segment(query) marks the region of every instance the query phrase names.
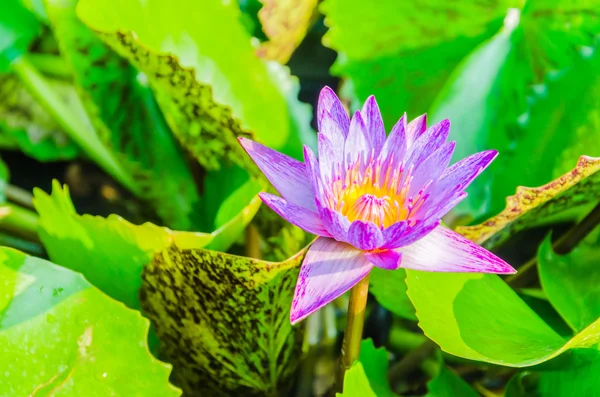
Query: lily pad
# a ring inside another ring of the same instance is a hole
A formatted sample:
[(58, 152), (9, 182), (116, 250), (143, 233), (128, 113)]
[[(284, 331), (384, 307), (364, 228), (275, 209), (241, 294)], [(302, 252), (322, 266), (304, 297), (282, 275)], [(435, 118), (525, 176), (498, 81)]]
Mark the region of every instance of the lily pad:
[(185, 392), (214, 396), (256, 396), (273, 395), (285, 388), (298, 363), (302, 341), (302, 328), (290, 326), (289, 315), (294, 287), (305, 250), (283, 262), (268, 262), (202, 249), (183, 249), (176, 243), (155, 255), (152, 262), (144, 269), (141, 293), (142, 307), (153, 323), (167, 355), (174, 366), (174, 376)]
[(129, 309), (122, 304), (113, 300), (92, 286), (79, 274), (46, 261), (32, 257), (11, 249), (0, 248), (0, 348), (3, 358), (0, 362), (0, 371), (2, 375), (2, 392), (15, 397), (41, 395), (71, 396), (82, 395), (93, 397), (111, 395), (178, 396), (182, 393), (168, 382), (171, 366), (157, 360), (150, 354), (146, 341), (150, 323), (137, 312)]
[(569, 339), (565, 339), (558, 334), (547, 324), (498, 276), (473, 273), (439, 273), (412, 271), (407, 271), (408, 295), (416, 309), (419, 325), (427, 336), (435, 342), (446, 352), (464, 358), (513, 367), (524, 367), (539, 364), (549, 360), (570, 349), (590, 348), (597, 349), (600, 341), (600, 319)]

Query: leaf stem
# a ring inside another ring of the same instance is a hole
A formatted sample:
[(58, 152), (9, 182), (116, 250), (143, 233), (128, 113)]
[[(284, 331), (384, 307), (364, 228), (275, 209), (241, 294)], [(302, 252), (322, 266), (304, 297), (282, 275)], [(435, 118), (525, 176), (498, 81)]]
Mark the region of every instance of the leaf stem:
[(261, 259), (260, 240), (258, 229), (251, 223), (246, 226), (245, 233), (245, 256), (250, 258)]
[(64, 79), (69, 79), (73, 77), (71, 70), (65, 59), (60, 56), (49, 54), (30, 53), (25, 56), (26, 58), (34, 68), (47, 75)]
[(368, 294), (369, 278), (369, 274), (351, 289), (347, 315), (347, 320), (342, 347), (340, 365), (336, 381), (336, 389), (341, 392), (343, 388), (343, 381), (345, 373), (359, 357), (361, 343), (365, 318), (365, 313)]
[(90, 126), (74, 114), (54, 91), (42, 75), (26, 60), (22, 57), (15, 60), (11, 65), (12, 69), (19, 77), (27, 89), (53, 117), (69, 136), (74, 141), (85, 151), (87, 155), (117, 180), (134, 193), (138, 190), (136, 184), (129, 174), (124, 170), (113, 155), (103, 144)]
[[(600, 222), (600, 203), (598, 203), (585, 217), (582, 221), (575, 225), (553, 244), (553, 250), (558, 254), (563, 255), (572, 251)], [(518, 273), (507, 278), (506, 281), (512, 288), (521, 288), (533, 284), (537, 279), (538, 275), (535, 270), (537, 266), (537, 256), (531, 259), (518, 269)]]
[(17, 204), (29, 209), (35, 210), (33, 203), (33, 197), (30, 192), (15, 185), (7, 184), (4, 191), (6, 198), (10, 201)]
[(3, 205), (1, 208), (7, 212), (0, 219), (0, 230), (4, 230), (8, 232), (25, 238), (30, 241), (39, 242), (37, 231), (39, 218), (35, 212), (25, 209), (11, 203)]
[(436, 344), (430, 340), (427, 340), (415, 349), (412, 350), (390, 368), (388, 375), (388, 379), (393, 389), (395, 389), (396, 384), (407, 377), (413, 371), (434, 351)]

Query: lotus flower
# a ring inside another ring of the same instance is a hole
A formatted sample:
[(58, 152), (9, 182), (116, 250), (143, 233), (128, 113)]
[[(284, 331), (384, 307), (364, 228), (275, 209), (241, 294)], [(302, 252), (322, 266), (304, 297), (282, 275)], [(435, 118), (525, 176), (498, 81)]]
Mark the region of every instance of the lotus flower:
[(318, 159), (310, 148), (305, 146), (303, 163), (243, 137), (239, 142), (282, 197), (260, 192), (262, 201), (289, 222), (318, 237), (308, 250), (301, 268), (292, 305), (290, 319), (293, 325), (350, 289), (369, 273), (374, 266), (390, 270), (404, 268), (438, 272), (515, 273), (514, 269), (495, 255), (442, 225), (440, 219), (466, 196), (465, 188), (486, 168), (498, 153), (492, 150), (477, 153), (449, 166), (456, 142), (446, 142), (451, 124), (447, 119), (427, 128), (425, 114), (407, 123), (406, 116), (401, 117), (387, 137), (379, 109), (374, 96), (369, 97), (362, 108), (350, 119), (338, 98), (330, 88), (326, 87), (321, 91), (318, 104)]

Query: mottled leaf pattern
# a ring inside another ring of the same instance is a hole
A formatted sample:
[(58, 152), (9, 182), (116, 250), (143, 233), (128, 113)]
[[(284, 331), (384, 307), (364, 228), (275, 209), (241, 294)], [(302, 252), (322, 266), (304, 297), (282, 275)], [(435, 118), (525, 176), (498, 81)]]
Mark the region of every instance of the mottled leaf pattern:
[[(41, 105), (39, 105), (23, 86), (15, 75), (3, 74), (0, 78), (0, 133), (3, 148), (14, 149), (19, 149), (28, 155), (42, 161), (68, 160), (76, 157), (79, 153), (77, 146), (69, 140), (60, 127)], [(77, 95), (71, 84), (57, 80), (52, 82), (52, 87), (72, 108), (76, 109), (78, 105)]]
[(199, 199), (192, 176), (182, 155), (154, 100), (153, 94), (138, 71), (108, 47), (78, 19), (75, 13), (76, 0), (46, 0), (46, 9), (62, 53), (70, 64), (80, 96), (95, 128), (105, 145), (120, 155), (120, 161), (134, 177), (140, 189), (139, 196), (151, 202), (166, 225), (181, 230), (193, 230), (193, 213)]
[[(125, 14), (108, 4), (94, 0), (86, 0), (79, 3), (78, 12), (83, 21), (98, 33), (100, 37), (147, 75), (169, 124), (184, 147), (190, 151), (206, 169), (217, 169), (221, 161), (228, 160), (242, 166), (251, 164), (236, 141), (239, 136), (252, 138), (276, 149), (283, 150), (297, 157), (301, 156), (300, 136), (307, 127), (301, 124), (308, 110), (293, 97), (297, 94), (288, 71), (276, 65), (265, 63), (257, 57), (249, 36), (239, 21), (239, 6), (233, 3), (226, 4), (215, 0), (199, 3), (189, 0), (180, 3), (178, 7), (166, 7), (159, 1), (141, 2), (137, 0), (129, 0), (120, 6), (130, 10)], [(130, 13), (161, 22), (152, 26), (141, 23), (144, 18), (127, 18)], [(282, 76), (286, 82), (282, 85)]]
[(490, 249), (498, 246), (508, 238), (519, 231), (529, 227), (547, 222), (553, 216), (580, 206), (596, 203), (600, 197), (600, 158), (582, 156), (574, 169), (555, 180), (541, 187), (534, 188), (518, 187), (516, 194), (507, 198), (507, 206), (502, 212), (482, 223), (474, 226), (458, 227), (456, 231), (468, 238)]
[(208, 396), (258, 396), (271, 395), (285, 387), (298, 362), (302, 338), (302, 327), (292, 327), (289, 321), (289, 311), (300, 264), (304, 254), (303, 250), (286, 261), (277, 263), (267, 262), (201, 249), (181, 249), (176, 244), (155, 255), (153, 260), (144, 270), (141, 297), (143, 311), (152, 321), (174, 368), (174, 375), (185, 391)]

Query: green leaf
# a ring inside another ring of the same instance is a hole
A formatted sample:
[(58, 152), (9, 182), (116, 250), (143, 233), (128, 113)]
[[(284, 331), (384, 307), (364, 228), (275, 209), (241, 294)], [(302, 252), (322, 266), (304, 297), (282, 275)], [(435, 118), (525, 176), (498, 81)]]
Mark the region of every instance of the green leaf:
[(31, 41), (39, 35), (41, 28), (39, 23), (31, 12), (24, 7), (20, 0), (3, 0), (0, 4), (0, 73), (8, 71), (13, 60), (23, 55), (26, 51)]
[(259, 235), (263, 238), (259, 247), (263, 259), (269, 261), (282, 261), (294, 255), (311, 242), (315, 237), (283, 219), (270, 208), (265, 205), (260, 207), (256, 215), (252, 221), (252, 225), (256, 227)]
[(373, 268), (370, 274), (369, 292), (373, 294), (381, 306), (395, 314), (403, 318), (410, 320), (417, 320), (414, 308), (406, 293), (407, 288), (405, 283), (406, 273), (404, 269), (398, 269), (394, 271), (388, 271), (378, 268)]
[(283, 262), (267, 262), (214, 251), (184, 248), (177, 242), (155, 255), (153, 261), (144, 269), (141, 296), (143, 312), (151, 319), (167, 355), (174, 366), (174, 375), (184, 392), (210, 396), (217, 395), (224, 396), (277, 395), (276, 391), (285, 386), (293, 374), (299, 359), (303, 336), (302, 327), (291, 327), (289, 313), (298, 272), (305, 250)]
[(305, 36), (310, 24), (312, 16), (317, 5), (317, 0), (261, 0), (263, 5), (258, 14), (263, 30), (270, 41), (262, 43), (257, 53), (261, 58), (266, 59), (275, 60), (283, 64), (287, 63), (296, 48)]
[(373, 4), (356, 0), (350, 1), (328, 0), (323, 2), (320, 9), (325, 15), (329, 30), (324, 39), (324, 43), (339, 53), (331, 72), (351, 81), (352, 92), (351, 96), (363, 102), (370, 94), (376, 95), (386, 124), (389, 129), (406, 110), (411, 118), (425, 112), (429, 107), (453, 69), (473, 48), (497, 31), (508, 8), (515, 2), (511, 1), (475, 2), (446, 1), (406, 2), (399, 3), (392, 0), (379, 1)]
[(114, 215), (104, 218), (87, 215), (80, 216), (75, 211), (66, 186), (62, 189), (58, 182), (54, 181), (52, 194), (48, 195), (40, 189), (34, 189), (34, 205), (40, 216), (39, 235), (50, 258), (55, 263), (83, 274), (95, 286), (107, 294), (133, 308), (140, 308), (138, 293), (142, 283), (141, 276), (143, 267), (152, 260), (153, 254), (167, 246), (174, 240), (180, 239), (185, 240), (187, 245), (203, 246), (209, 243), (213, 237), (202, 233), (186, 233), (176, 232), (148, 223), (138, 226), (132, 224), (120, 217)]
[(163, 117), (143, 76), (125, 60), (109, 48), (77, 18), (75, 11), (77, 0), (46, 0), (46, 9), (54, 34), (74, 76), (83, 103), (99, 136), (107, 147), (120, 154), (122, 163), (140, 186), (139, 196), (150, 201), (167, 226), (187, 231), (197, 227), (192, 222), (192, 213), (198, 206), (199, 197), (194, 180), (183, 156)]
[(581, 331), (589, 325), (600, 318), (600, 273), (598, 269), (598, 262), (600, 258), (600, 251), (597, 246), (581, 245), (567, 255), (558, 255), (553, 252), (550, 236), (543, 241), (538, 253), (538, 266), (541, 284), (549, 300), (570, 326), (576, 331)]
[(457, 396), (464, 397), (477, 397), (480, 395), (473, 390), (469, 384), (447, 367), (444, 363), (441, 353), (437, 350), (437, 367), (435, 370), (435, 374), (427, 384), (428, 392), (426, 397), (453, 397)]
[[(20, 150), (27, 155), (41, 161), (47, 161), (68, 160), (76, 157), (79, 153), (77, 146), (67, 137), (61, 127), (43, 107), (39, 105), (24, 87), (16, 76), (9, 74), (0, 75), (0, 135), (2, 139), (2, 147), (6, 149)], [(72, 86), (68, 83), (53, 79), (50, 83), (53, 88), (69, 105), (73, 110), (77, 108), (77, 98)]]
[(600, 80), (596, 72), (600, 64), (600, 58), (596, 54), (592, 57), (582, 55), (594, 53), (595, 38), (600, 32), (600, 2), (565, 2), (531, 1), (526, 4), (523, 11), (511, 10), (505, 21), (505, 27), (492, 38), (473, 51), (453, 73), (430, 110), (432, 122), (448, 117), (453, 123), (450, 139), (456, 140), (455, 161), (483, 149), (497, 149), (501, 154), (487, 172), (475, 180), (468, 189), (469, 197), (461, 203), (457, 210), (477, 218), (501, 209), (506, 196), (512, 192), (518, 183), (534, 186), (556, 177), (569, 169), (565, 165), (581, 154), (600, 155), (597, 105), (600, 100)]
[(366, 339), (361, 342), (361, 348), (358, 361), (345, 373), (344, 380), (343, 394), (337, 394), (337, 396), (346, 397), (365, 397), (369, 396), (380, 397), (396, 397), (397, 395), (390, 388), (387, 377), (388, 369), (388, 354), (385, 348), (375, 348), (373, 341), (370, 339)]
[(121, 3), (118, 8), (107, 2), (95, 0), (83, 0), (78, 5), (78, 15), (89, 27), (98, 32), (100, 37), (147, 75), (169, 124), (184, 147), (190, 151), (206, 169), (217, 169), (223, 160), (228, 159), (243, 167), (251, 163), (237, 142), (237, 137), (248, 136), (264, 144), (297, 157), (301, 157), (300, 137), (306, 136), (307, 125), (302, 124), (309, 113), (308, 108), (297, 101), (297, 83), (291, 80), (288, 71), (277, 65), (265, 63), (257, 57), (248, 34), (240, 22), (237, 2), (224, 3), (216, 0), (201, 2), (187, 0), (174, 7), (166, 7), (164, 2), (157, 0), (146, 1), (130, 0)]
[(111, 299), (89, 284), (81, 275), (43, 260), (28, 256), (12, 249), (0, 248), (0, 278), (2, 282), (0, 297), (0, 344), (3, 349), (3, 358), (0, 362), (0, 370), (3, 375), (2, 391), (14, 397), (40, 395), (85, 395), (90, 397), (111, 395), (180, 396), (180, 391), (167, 382), (172, 367), (155, 359), (149, 352), (146, 340), (149, 324), (140, 314)]
[(371, 387), (363, 365), (359, 360), (353, 364), (351, 368), (347, 370), (344, 378), (343, 393), (337, 393), (336, 397), (378, 397)]
[(523, 372), (515, 374), (506, 386), (505, 397), (550, 397), (575, 396), (594, 396), (600, 389), (600, 379), (597, 374), (600, 373), (600, 355), (596, 359), (584, 365), (558, 371), (532, 372)]
[(457, 356), (469, 359), (514, 367), (522, 367), (535, 365), (551, 359), (570, 349), (588, 348), (597, 349), (600, 338), (600, 319), (568, 340), (561, 337), (529, 307), (518, 296), (511, 288), (496, 275), (469, 273), (442, 273), (407, 271), (408, 295), (415, 307), (420, 326), (428, 337), (438, 344), (444, 351)]
[(506, 198), (506, 208), (497, 215), (478, 225), (465, 227), (458, 227), (456, 231), (473, 241), (489, 249), (494, 249), (516, 233), (527, 228), (552, 222), (557, 217), (595, 205), (600, 197), (600, 168), (600, 158), (593, 158), (582, 155), (575, 168), (545, 185), (536, 188), (518, 187), (515, 195)]

